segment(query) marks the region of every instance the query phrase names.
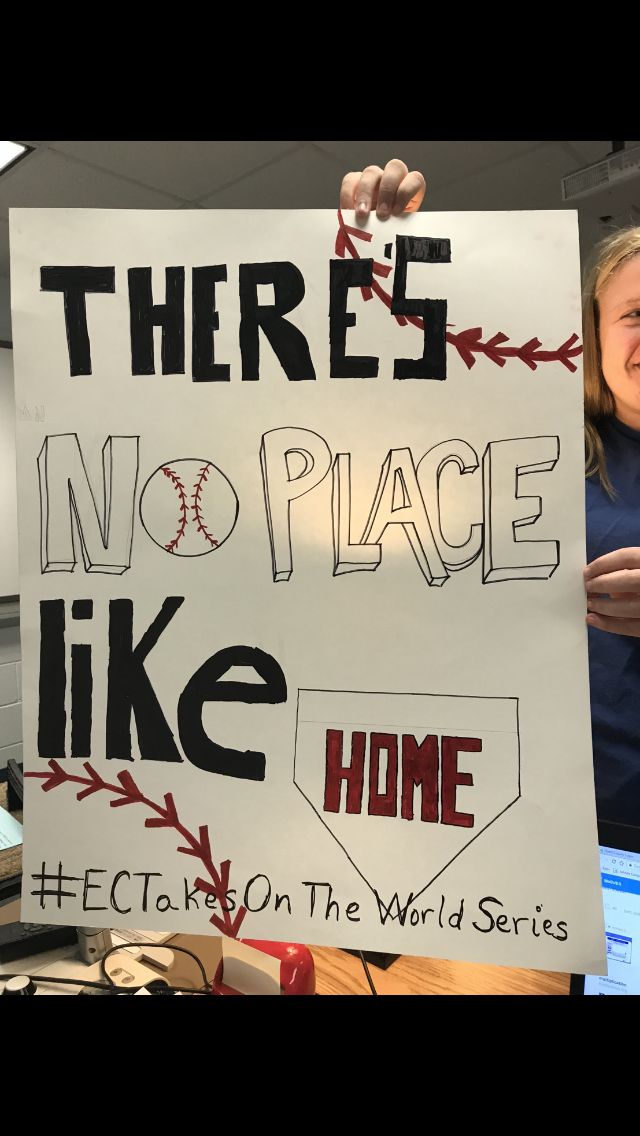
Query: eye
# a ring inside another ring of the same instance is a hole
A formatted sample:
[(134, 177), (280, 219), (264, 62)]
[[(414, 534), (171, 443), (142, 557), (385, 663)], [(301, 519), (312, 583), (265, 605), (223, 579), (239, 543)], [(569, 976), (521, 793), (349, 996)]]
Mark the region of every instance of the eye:
[(636, 319), (640, 318), (640, 309), (636, 309), (626, 313), (623, 317), (623, 319)]

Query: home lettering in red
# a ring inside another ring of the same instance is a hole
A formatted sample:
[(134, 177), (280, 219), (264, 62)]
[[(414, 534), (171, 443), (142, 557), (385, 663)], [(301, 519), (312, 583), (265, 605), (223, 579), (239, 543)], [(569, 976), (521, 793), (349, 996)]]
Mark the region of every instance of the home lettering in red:
[[(481, 753), (482, 743), (480, 738), (427, 734), (420, 742), (412, 733), (401, 733), (351, 731), (351, 764), (345, 764), (345, 730), (330, 727), (326, 731), (326, 750), (324, 812), (358, 814), (362, 812), (366, 770), (368, 758), (368, 780), (367, 813), (373, 816), (400, 817), (405, 820), (419, 819), (423, 821), (470, 828), (474, 827), (474, 813), (458, 811), (456, 798), (458, 786), (474, 786), (473, 773), (459, 768), (458, 761), (460, 753)], [(382, 789), (380, 783), (380, 771), (382, 762), (386, 763), (386, 773)], [(346, 785), (346, 794), (341, 792), (343, 781)], [(416, 789), (419, 793), (417, 803), (415, 797)]]

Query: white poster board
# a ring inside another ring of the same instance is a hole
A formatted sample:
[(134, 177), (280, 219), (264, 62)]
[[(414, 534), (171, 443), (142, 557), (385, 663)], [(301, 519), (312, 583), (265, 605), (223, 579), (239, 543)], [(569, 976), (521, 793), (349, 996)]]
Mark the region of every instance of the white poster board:
[(26, 804), (24, 918), (87, 925), (121, 925), (354, 947), (556, 969), (599, 971), (604, 951), (590, 737), (584, 593), (584, 494), (578, 243), (574, 213), (422, 214), (357, 231), (333, 212), (241, 212), (16, 210), (11, 222), (13, 320), (18, 398), (44, 408), (45, 422), (18, 422)]

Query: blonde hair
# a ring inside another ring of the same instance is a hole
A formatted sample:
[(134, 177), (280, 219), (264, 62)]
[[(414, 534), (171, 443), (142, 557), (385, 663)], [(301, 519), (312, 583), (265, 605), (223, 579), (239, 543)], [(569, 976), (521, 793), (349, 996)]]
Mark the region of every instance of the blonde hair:
[(603, 445), (598, 426), (603, 419), (615, 413), (615, 400), (605, 380), (602, 369), (599, 336), (599, 299), (612, 274), (627, 260), (640, 253), (640, 226), (621, 230), (601, 241), (594, 250), (592, 262), (585, 276), (582, 301), (583, 315), (584, 410), (585, 420), (585, 475), (590, 477), (597, 473), (604, 490), (613, 498), (615, 493), (608, 476)]

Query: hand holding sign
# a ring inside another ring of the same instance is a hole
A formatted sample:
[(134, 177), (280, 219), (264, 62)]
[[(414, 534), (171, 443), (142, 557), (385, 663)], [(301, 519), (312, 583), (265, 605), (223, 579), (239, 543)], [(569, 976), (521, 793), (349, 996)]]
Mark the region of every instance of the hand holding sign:
[(587, 623), (600, 630), (633, 637), (640, 637), (640, 547), (630, 547), (616, 550), (591, 562), (584, 570), (588, 612)]
[(413, 212), (418, 210), (425, 195), (426, 185), (423, 175), (417, 171), (409, 172), (406, 164), (399, 159), (393, 159), (388, 162), (383, 170), (377, 165), (368, 165), (364, 171), (350, 172), (343, 179), (340, 196), (340, 209), (355, 209), (358, 221), (366, 221), (372, 208), (376, 207), (376, 214), (379, 220), (385, 220), (391, 216), (397, 216), (405, 212)]

